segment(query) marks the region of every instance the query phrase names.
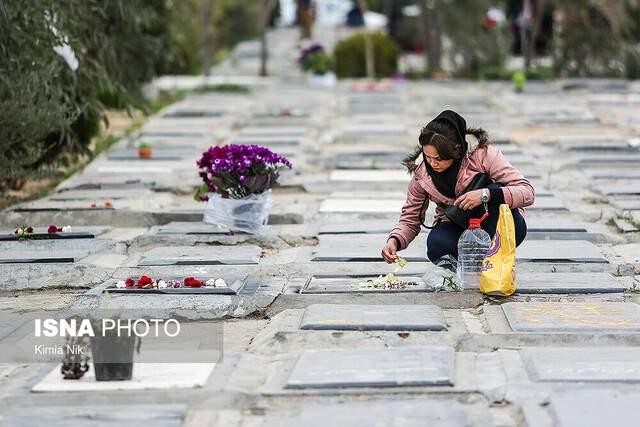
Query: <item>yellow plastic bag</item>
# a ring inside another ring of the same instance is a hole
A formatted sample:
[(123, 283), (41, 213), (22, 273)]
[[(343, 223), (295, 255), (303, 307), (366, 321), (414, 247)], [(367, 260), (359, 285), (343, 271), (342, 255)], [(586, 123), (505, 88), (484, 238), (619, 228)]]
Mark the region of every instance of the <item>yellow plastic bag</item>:
[(499, 296), (508, 296), (514, 293), (517, 287), (516, 274), (516, 250), (515, 229), (514, 222), (510, 207), (506, 204), (500, 205), (499, 217), (494, 238), (485, 258), (480, 276), (480, 291), (485, 294)]

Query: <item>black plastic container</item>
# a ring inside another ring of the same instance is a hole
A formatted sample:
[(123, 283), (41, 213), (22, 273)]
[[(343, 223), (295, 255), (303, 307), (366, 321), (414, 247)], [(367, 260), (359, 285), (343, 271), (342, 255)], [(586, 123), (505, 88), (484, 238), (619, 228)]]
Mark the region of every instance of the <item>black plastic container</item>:
[(95, 377), (97, 381), (115, 381), (130, 380), (132, 377), (134, 360), (133, 362), (136, 340), (136, 336), (118, 336), (114, 333), (102, 337), (100, 333), (91, 338), (91, 345)]

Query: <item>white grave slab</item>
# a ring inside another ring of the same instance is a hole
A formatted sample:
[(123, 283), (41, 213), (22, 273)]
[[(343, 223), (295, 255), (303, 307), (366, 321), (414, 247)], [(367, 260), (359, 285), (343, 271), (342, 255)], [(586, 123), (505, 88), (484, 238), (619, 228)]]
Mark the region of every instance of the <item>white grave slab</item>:
[(442, 309), (432, 305), (376, 305), (354, 304), (312, 304), (306, 308), (300, 324), (300, 329), (319, 330), (391, 330), (414, 331), (439, 331), (447, 329)]
[(577, 303), (573, 302), (569, 303), (541, 302), (517, 303), (509, 302), (500, 306), (504, 313), (510, 326), (514, 332), (544, 332), (561, 333), (592, 332), (596, 331), (609, 332), (640, 332), (640, 308), (637, 304), (625, 302)]
[(330, 173), (329, 181), (340, 181), (363, 182), (401, 182), (405, 183), (410, 181), (411, 176), (406, 171), (400, 170), (350, 170), (344, 169), (342, 170), (335, 170)]
[(319, 211), (321, 213), (399, 213), (405, 201), (404, 199), (327, 199), (322, 202)]
[(636, 383), (640, 382), (640, 349), (629, 347), (576, 347), (572, 348), (560, 347), (543, 347), (541, 348), (528, 348), (521, 350), (521, 356), (531, 378), (536, 381), (549, 382), (613, 382)]
[(89, 370), (80, 380), (64, 380), (60, 372), (60, 366), (56, 366), (49, 374), (32, 388), (32, 392), (74, 392), (97, 391), (134, 390), (185, 388), (203, 387), (213, 371), (216, 365), (215, 363), (134, 363), (132, 379), (128, 381), (96, 381), (93, 365)]
[(305, 350), (300, 356), (286, 384), (286, 388), (302, 389), (348, 387), (388, 387), (442, 385), (453, 385), (454, 349), (444, 347), (399, 347), (367, 349)]

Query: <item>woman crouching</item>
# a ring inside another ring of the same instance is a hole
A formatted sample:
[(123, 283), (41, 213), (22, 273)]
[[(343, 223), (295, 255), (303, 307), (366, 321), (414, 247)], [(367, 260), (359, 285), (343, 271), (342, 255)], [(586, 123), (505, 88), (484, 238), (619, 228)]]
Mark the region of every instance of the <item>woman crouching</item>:
[[(488, 217), (481, 226), (493, 238), (498, 220), (500, 204), (506, 203), (512, 209), (517, 246), (523, 241), (527, 232), (523, 208), (533, 204), (536, 192), (523, 174), (506, 160), (500, 151), (489, 144), (487, 132), (482, 129), (467, 129), (465, 120), (454, 111), (446, 110), (441, 113), (420, 132), (418, 149), (404, 160), (404, 164), (413, 175), (407, 189), (407, 199), (402, 209), (399, 221), (390, 234), (381, 254), (388, 264), (397, 260), (397, 251), (406, 249), (418, 234), (430, 200), (436, 204), (436, 212), (434, 224), (427, 238), (427, 258), (436, 265), (447, 255), (458, 259), (457, 243), (463, 231), (464, 218), (453, 222), (444, 214), (451, 211), (450, 205), (455, 205), (462, 217), (480, 217), (488, 210)], [(466, 190), (478, 182), (478, 178), (483, 178), (489, 184), (484, 188)], [(470, 150), (465, 135), (472, 134), (477, 141), (477, 146)]]

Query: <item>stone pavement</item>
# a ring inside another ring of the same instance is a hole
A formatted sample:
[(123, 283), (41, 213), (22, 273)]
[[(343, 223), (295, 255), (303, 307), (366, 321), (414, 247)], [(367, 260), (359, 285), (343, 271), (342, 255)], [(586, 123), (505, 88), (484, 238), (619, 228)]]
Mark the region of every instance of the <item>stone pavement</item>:
[[(640, 127), (634, 119), (640, 111), (640, 85), (620, 81), (586, 80), (531, 82), (524, 94), (514, 94), (509, 84), (455, 81), (435, 82), (393, 82), (381, 92), (345, 80), (332, 89), (309, 86), (293, 69), (286, 48), (273, 55), (274, 69), (293, 77), (258, 80), (250, 94), (203, 93), (191, 95), (149, 119), (139, 133), (123, 140), (46, 198), (10, 208), (0, 215), (0, 313), (8, 315), (71, 308), (131, 309), (141, 314), (162, 311), (196, 325), (224, 324), (223, 360), (164, 371), (141, 364), (134, 387), (93, 384), (64, 385), (51, 364), (0, 363), (0, 425), (132, 425), (151, 420), (154, 425), (279, 426), (317, 425), (568, 426), (637, 425), (640, 373), (640, 191)], [(422, 278), (427, 268), (424, 231), (403, 254), (410, 263), (401, 273), (416, 286), (397, 290), (363, 289), (357, 283), (393, 271), (378, 254), (397, 219), (409, 180), (398, 163), (415, 144), (419, 129), (445, 107), (457, 109), (472, 126), (485, 127), (508, 159), (529, 177), (537, 189), (537, 203), (527, 210), (528, 238), (518, 251), (520, 288), (514, 296), (501, 299), (483, 297), (477, 290), (437, 292)], [(271, 234), (261, 238), (236, 233), (201, 222), (204, 205), (193, 201), (190, 192), (198, 183), (195, 161), (208, 146), (227, 143), (257, 143), (289, 156), (295, 166), (274, 192)], [(224, 292), (188, 295), (112, 293), (104, 295), (119, 280), (144, 274), (156, 277), (222, 277), (234, 285)], [(75, 234), (66, 239), (14, 241), (12, 229), (25, 223), (46, 234), (48, 224), (71, 225)], [(233, 57), (242, 71), (255, 66), (255, 46), (243, 45)], [(141, 140), (152, 144), (155, 155), (150, 161), (136, 158), (135, 147)], [(6, 340), (13, 323), (0, 321), (0, 339)]]

